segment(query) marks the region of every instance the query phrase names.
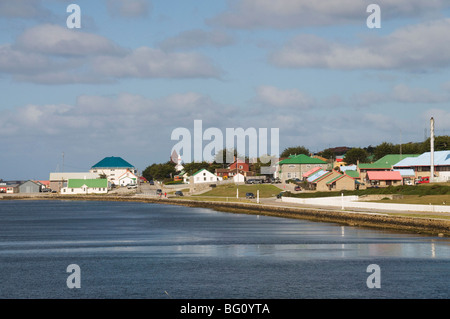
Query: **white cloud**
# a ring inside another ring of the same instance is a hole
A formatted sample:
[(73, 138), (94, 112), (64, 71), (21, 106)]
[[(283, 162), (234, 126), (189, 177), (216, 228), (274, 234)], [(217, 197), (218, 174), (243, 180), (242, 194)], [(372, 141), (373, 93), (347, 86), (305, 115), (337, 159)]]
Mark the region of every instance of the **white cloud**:
[(184, 49), (190, 49), (209, 46), (216, 47), (221, 47), (231, 45), (234, 41), (232, 37), (228, 34), (224, 32), (216, 30), (211, 31), (207, 31), (199, 29), (195, 29), (182, 32), (174, 37), (171, 37), (162, 42), (160, 46), (165, 50)]
[(97, 57), (93, 63), (95, 71), (103, 75), (120, 78), (125, 77), (148, 78), (154, 77), (169, 78), (213, 77), (218, 77), (220, 73), (219, 69), (213, 65), (211, 61), (206, 57), (196, 53), (184, 53), (180, 52), (174, 53), (169, 53), (162, 50), (145, 47), (141, 47), (134, 50), (125, 57)]
[(222, 71), (207, 57), (198, 53), (187, 52), (166, 52), (160, 49), (155, 49), (148, 47), (142, 47), (132, 50), (124, 49), (107, 38), (94, 34), (77, 30), (72, 30), (56, 25), (44, 24), (27, 29), (20, 35), (15, 43), (0, 45), (0, 73), (10, 74), (14, 80), (45, 84), (91, 83), (100, 83), (113, 82), (121, 78), (219, 78)]
[[(301, 0), (280, 0), (276, 1), (266, 0), (241, 0), (232, 2), (229, 9), (210, 20), (208, 23), (222, 25), (235, 28), (287, 28), (328, 25), (351, 24), (358, 24), (365, 23), (366, 19), (369, 15), (366, 11), (367, 6), (375, 1), (368, 0), (323, 0), (319, 1)], [(382, 15), (383, 19), (413, 17), (420, 15), (432, 14), (450, 6), (448, 2), (444, 0), (431, 0), (427, 1), (419, 0), (379, 0), (375, 2), (382, 8)]]
[(261, 86), (257, 88), (256, 101), (264, 105), (276, 107), (280, 108), (284, 108), (295, 107), (299, 109), (308, 109), (315, 103), (313, 99), (297, 89), (288, 89), (284, 90), (273, 86)]
[(335, 42), (331, 42), (313, 35), (300, 35), (294, 38), (281, 49), (273, 53), (270, 58), (271, 62), (280, 67), (307, 68), (354, 69), (394, 69), (423, 70), (448, 67), (450, 63), (450, 19), (439, 20), (401, 28), (386, 36), (368, 39), (357, 46), (351, 46)]
[(41, 24), (26, 30), (17, 40), (15, 46), (23, 51), (54, 55), (71, 55), (75, 56), (98, 55), (112, 55), (125, 53), (125, 50), (106, 38), (95, 34), (84, 32), (74, 29), (69, 29), (63, 26), (48, 24)]

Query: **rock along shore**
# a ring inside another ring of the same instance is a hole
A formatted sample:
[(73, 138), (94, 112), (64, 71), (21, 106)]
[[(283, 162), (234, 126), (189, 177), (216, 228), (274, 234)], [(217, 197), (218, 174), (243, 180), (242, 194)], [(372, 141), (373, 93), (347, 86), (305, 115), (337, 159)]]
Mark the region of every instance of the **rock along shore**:
[(105, 195), (101, 196), (93, 195), (63, 195), (65, 196), (51, 194), (47, 196), (1, 196), (0, 200), (77, 200), (108, 201), (135, 202), (141, 202), (161, 204), (178, 205), (193, 207), (209, 208), (214, 210), (232, 213), (250, 214), (271, 216), (288, 218), (305, 219), (310, 221), (336, 223), (342, 225), (374, 228), (443, 237), (443, 236), (450, 237), (450, 221), (432, 218), (397, 216), (391, 216), (380, 214), (357, 212), (350, 212), (334, 210), (328, 210), (317, 208), (295, 207), (285, 207), (266, 204), (244, 203), (213, 201), (202, 201), (182, 199), (161, 198), (142, 196), (115, 196)]

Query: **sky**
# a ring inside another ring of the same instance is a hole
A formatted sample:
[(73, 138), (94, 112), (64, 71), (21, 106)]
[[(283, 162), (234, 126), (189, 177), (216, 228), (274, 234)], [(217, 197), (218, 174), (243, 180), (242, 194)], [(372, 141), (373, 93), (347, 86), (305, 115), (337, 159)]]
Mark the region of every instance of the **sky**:
[[(374, 146), (386, 141), (394, 144), (423, 141), (430, 133), (430, 118), (434, 116), (436, 135), (450, 135), (450, 2), (446, 0), (321, 0), (213, 0), (95, 0), (0, 0), (0, 180), (48, 179), (50, 172), (84, 172), (106, 156), (120, 156), (141, 171), (151, 164), (166, 162), (178, 140), (171, 135), (180, 128), (191, 133), (190, 141), (192, 146), (203, 148), (211, 142), (205, 138), (194, 139), (194, 120), (201, 121), (203, 134), (210, 127), (225, 133), (227, 128), (279, 129), (278, 152), (292, 146), (306, 146), (312, 153), (336, 146), (361, 147)], [(366, 7), (373, 3), (380, 7), (380, 28), (369, 28), (367, 20), (375, 21)], [(80, 7), (80, 28), (71, 28), (73, 10), (66, 11), (71, 3)], [(182, 158), (186, 163), (196, 158)]]

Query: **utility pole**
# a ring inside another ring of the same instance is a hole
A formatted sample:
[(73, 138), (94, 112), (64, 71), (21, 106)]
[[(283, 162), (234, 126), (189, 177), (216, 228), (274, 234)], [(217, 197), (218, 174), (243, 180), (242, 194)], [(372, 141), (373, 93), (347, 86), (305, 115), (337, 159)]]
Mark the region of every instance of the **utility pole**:
[(434, 119), (435, 118), (431, 117), (430, 124), (430, 183), (433, 183), (434, 181)]

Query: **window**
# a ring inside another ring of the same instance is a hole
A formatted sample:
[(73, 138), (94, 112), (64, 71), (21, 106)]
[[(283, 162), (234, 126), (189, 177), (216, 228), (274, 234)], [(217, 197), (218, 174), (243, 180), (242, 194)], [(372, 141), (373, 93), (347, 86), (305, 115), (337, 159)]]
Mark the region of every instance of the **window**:
[(206, 181), (206, 177), (204, 177), (204, 181)]

